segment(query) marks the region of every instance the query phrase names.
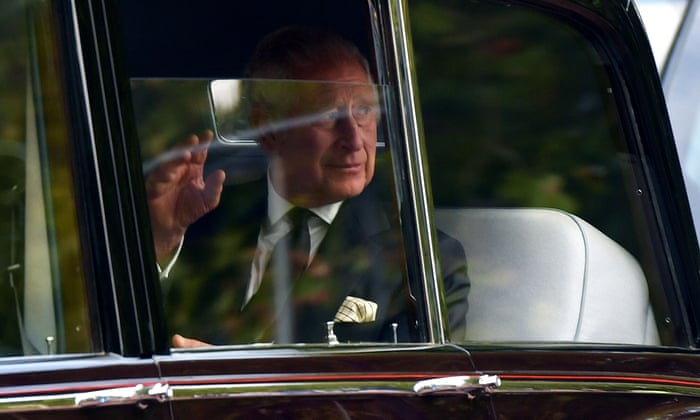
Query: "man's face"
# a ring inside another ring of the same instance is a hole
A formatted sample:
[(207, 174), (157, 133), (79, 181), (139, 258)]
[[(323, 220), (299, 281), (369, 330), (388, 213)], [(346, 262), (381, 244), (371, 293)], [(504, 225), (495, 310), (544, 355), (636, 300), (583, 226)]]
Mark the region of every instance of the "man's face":
[(377, 136), (377, 93), (364, 69), (358, 62), (335, 63), (331, 67), (315, 69), (302, 75), (304, 80), (316, 80), (340, 83), (317, 84), (312, 89), (293, 98), (291, 109), (285, 112), (290, 119), (313, 115), (311, 122), (289, 128), (263, 137), (261, 143), (270, 156), (272, 182), (278, 193), (295, 204), (307, 207), (314, 207), (344, 200), (360, 194), (372, 178), (374, 171)]

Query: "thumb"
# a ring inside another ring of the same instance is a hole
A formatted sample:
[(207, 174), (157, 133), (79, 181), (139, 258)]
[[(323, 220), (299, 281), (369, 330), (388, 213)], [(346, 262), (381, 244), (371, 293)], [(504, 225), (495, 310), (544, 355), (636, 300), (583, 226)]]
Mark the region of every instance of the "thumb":
[(174, 347), (179, 348), (183, 348), (204, 347), (211, 346), (210, 344), (194, 339), (184, 337), (179, 334), (175, 334), (172, 338), (172, 343)]

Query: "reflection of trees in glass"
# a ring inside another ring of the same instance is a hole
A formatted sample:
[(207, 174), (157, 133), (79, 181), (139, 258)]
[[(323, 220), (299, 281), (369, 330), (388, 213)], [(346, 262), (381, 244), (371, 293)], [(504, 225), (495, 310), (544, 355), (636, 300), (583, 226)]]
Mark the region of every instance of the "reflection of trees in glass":
[[(51, 265), (54, 288), (54, 301), (58, 301), (56, 309), (57, 335), (54, 351), (72, 353), (101, 350), (93, 348), (92, 331), (89, 319), (86, 284), (84, 275), (77, 216), (74, 174), (70, 143), (74, 139), (69, 134), (70, 109), (66, 108), (63, 66), (49, 3), (38, 3), (31, 11), (30, 17), (35, 32), (37, 47), (36, 65), (37, 77), (34, 93), (40, 95), (36, 105), (42, 107), (36, 121), (41, 159), (43, 184), (47, 217), (48, 246), (52, 255)], [(27, 266), (33, 261), (26, 261)]]
[[(30, 323), (26, 316), (40, 308), (25, 306), (25, 289), (30, 280), (52, 289), (57, 327), (53, 352), (83, 352), (93, 351), (77, 224), (76, 205), (67, 123), (60, 56), (50, 13), (51, 3), (16, 1), (5, 1), (0, 4), (0, 164), (2, 168), (0, 175), (0, 268), (4, 274), (0, 282), (0, 304), (2, 308), (0, 326), (0, 355), (21, 353), (20, 328), (28, 331), (32, 326), (19, 326), (17, 312), (23, 313), (25, 323)], [(30, 275), (28, 267), (35, 268), (45, 262), (44, 276)], [(28, 159), (26, 150), (30, 144), (38, 148), (38, 159)], [(36, 175), (31, 194), (26, 173)], [(16, 266), (12, 272), (13, 291), (10, 281), (10, 265)], [(46, 249), (48, 256), (33, 252)], [(35, 227), (38, 231), (24, 231), (28, 226)], [(37, 212), (29, 215), (26, 209), (33, 209)], [(35, 234), (45, 229), (46, 236)], [(42, 256), (41, 262), (33, 259), (38, 255)], [(29, 161), (37, 166), (26, 167)], [(30, 135), (30, 128), (37, 133)], [(47, 350), (42, 346), (39, 351)]]
[(24, 121), (26, 80), (28, 60), (27, 56), (28, 46), (26, 38), (26, 23), (23, 9), (19, 6), (20, 2), (10, 1), (5, 1), (0, 4), (0, 120), (0, 140), (16, 140), (24, 138)]
[(194, 80), (138, 79), (132, 81), (132, 94), (133, 104), (141, 147), (143, 160), (146, 161), (168, 150), (191, 134), (197, 134), (206, 129), (213, 129), (208, 96), (208, 80)]
[[(0, 355), (21, 354), (21, 347), (17, 319), (15, 315), (15, 302), (7, 268), (11, 265), (21, 262), (22, 248), (21, 233), (24, 227), (21, 217), (24, 211), (21, 189), (24, 177), (24, 156), (26, 80), (28, 59), (27, 54), (28, 48), (26, 38), (27, 30), (23, 10), (16, 1), (5, 1), (0, 3), (0, 164), (3, 168), (0, 174), (0, 269), (4, 273), (0, 279)], [(13, 280), (17, 286), (21, 286), (22, 272), (15, 272)]]
[[(229, 313), (233, 301), (240, 298), (240, 291), (234, 288), (235, 280), (228, 278), (238, 264), (249, 264), (251, 250), (243, 249), (244, 232), (232, 231), (225, 234), (217, 232), (217, 242), (209, 242), (207, 249), (197, 249), (188, 240), (189, 253), (197, 256), (190, 259), (180, 258), (174, 268), (174, 276), (188, 281), (178, 282), (167, 280), (162, 282), (166, 313), (170, 333), (180, 333), (194, 337), (211, 336), (218, 332), (222, 334), (233, 329), (241, 328), (236, 322), (236, 317)], [(131, 81), (132, 97), (143, 162), (147, 164), (170, 150), (191, 134), (197, 134), (206, 129), (214, 130), (208, 93), (208, 80), (143, 79)], [(221, 146), (214, 142), (215, 151), (211, 149), (207, 161), (229, 166), (239, 163), (240, 159), (230, 160), (236, 163), (227, 162), (229, 150), (236, 151), (232, 146)], [(239, 211), (251, 211), (245, 206), (251, 203), (240, 203)], [(218, 323), (212, 323), (210, 319), (216, 319)]]
[(480, 2), (442, 1), (439, 5), (427, 0), (410, 0), (411, 21), (422, 113), (435, 201), (438, 206), (530, 206), (553, 207), (577, 213), (621, 242), (628, 242), (629, 205), (621, 177), (615, 117), (607, 108), (607, 86), (597, 59), (586, 42), (572, 30), (552, 19), (515, 6)]

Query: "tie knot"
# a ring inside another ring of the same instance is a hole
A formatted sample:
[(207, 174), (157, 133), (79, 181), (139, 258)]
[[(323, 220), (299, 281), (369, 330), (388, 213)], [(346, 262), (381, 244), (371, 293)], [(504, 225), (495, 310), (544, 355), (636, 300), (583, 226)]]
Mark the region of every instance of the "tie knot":
[(286, 214), (290, 227), (289, 240), (291, 240), (293, 248), (308, 248), (310, 239), (309, 228), (309, 220), (312, 216), (312, 212), (305, 208), (295, 207), (290, 210)]
[(295, 207), (288, 211), (286, 215), (291, 225), (294, 230), (297, 226), (302, 225), (306, 226), (311, 215), (311, 211), (305, 208)]

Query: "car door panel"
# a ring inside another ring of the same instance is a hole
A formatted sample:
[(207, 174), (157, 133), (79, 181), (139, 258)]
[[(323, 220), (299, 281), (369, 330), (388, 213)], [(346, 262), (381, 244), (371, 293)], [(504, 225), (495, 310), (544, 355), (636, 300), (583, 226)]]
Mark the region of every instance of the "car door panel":
[(152, 359), (127, 359), (115, 356), (56, 356), (52, 359), (26, 360), (14, 365), (3, 360), (3, 371), (0, 375), (0, 417), (43, 418), (59, 419), (64, 418), (140, 418), (165, 419), (170, 418), (170, 410), (167, 400), (167, 395), (160, 383), (158, 371)]
[[(427, 346), (413, 347), (404, 345), (385, 349), (356, 346), (341, 346), (332, 350), (320, 348), (296, 348), (260, 350), (251, 358), (251, 351), (220, 351), (176, 352), (171, 356), (158, 359), (158, 364), (171, 391), (173, 408), (176, 418), (188, 418), (195, 415), (213, 415), (234, 418), (287, 416), (291, 418), (326, 417), (424, 418), (439, 415), (462, 415), (466, 413), (475, 418), (492, 418), (493, 412), (488, 394), (492, 388), (477, 383), (481, 374), (473, 370), (467, 354), (453, 347)], [(456, 376), (469, 376), (475, 380), (473, 386), (440, 390), (433, 393), (419, 393), (414, 388), (419, 381)]]
[[(514, 352), (506, 348), (484, 350), (475, 348), (472, 352), (475, 363), (482, 369), (490, 369), (502, 379), (502, 386), (494, 390), (492, 397), (500, 418), (552, 418), (563, 416), (570, 418), (652, 418), (656, 416), (678, 418), (696, 417), (700, 386), (697, 357), (691, 352), (657, 352), (653, 349), (639, 349), (635, 352), (624, 349), (543, 349), (530, 346), (531, 350)], [(527, 415), (523, 411), (523, 405), (538, 407)]]

